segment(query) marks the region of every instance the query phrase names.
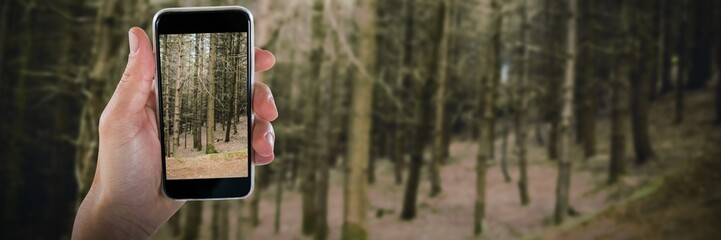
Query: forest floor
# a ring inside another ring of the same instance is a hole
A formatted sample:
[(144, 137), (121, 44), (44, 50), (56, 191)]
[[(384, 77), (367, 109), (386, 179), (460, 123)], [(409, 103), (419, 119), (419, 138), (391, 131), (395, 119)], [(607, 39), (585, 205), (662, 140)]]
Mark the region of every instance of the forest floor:
[[(651, 111), (651, 134), (658, 157), (652, 162), (642, 167), (631, 168), (629, 175), (640, 176), (645, 183), (635, 188), (627, 188), (632, 192), (630, 196), (609, 207), (590, 216), (528, 238), (561, 239), (718, 239), (721, 233), (721, 176), (721, 126), (711, 123), (714, 112), (709, 109), (713, 100), (713, 92), (707, 89), (688, 93), (684, 123), (675, 126), (669, 116), (673, 111), (673, 96), (669, 94), (654, 105)], [(615, 186), (617, 192), (620, 186)]]
[(167, 179), (173, 179), (222, 178), (233, 177), (243, 177), (248, 175), (248, 150), (241, 150), (239, 151), (200, 155), (196, 157), (182, 158), (168, 158), (166, 161)]
[[(721, 154), (721, 128), (711, 123), (713, 91), (687, 92), (686, 118), (683, 124), (674, 125), (669, 115), (673, 112), (673, 96), (669, 95), (652, 104), (650, 120), (650, 133), (658, 158), (642, 167), (634, 167), (630, 131), (627, 140), (627, 173), (620, 183), (610, 186), (606, 185), (610, 136), (608, 116), (601, 116), (597, 127), (598, 155), (589, 159), (582, 159), (579, 145), (572, 147), (571, 155), (574, 162), (571, 186), (571, 205), (580, 215), (567, 218), (566, 224), (556, 228), (552, 220), (555, 198), (557, 164), (546, 158), (545, 148), (529, 139), (529, 163), (528, 172), (531, 203), (521, 207), (517, 187), (518, 171), (513, 149), (509, 150), (509, 168), (513, 181), (508, 183), (504, 181), (498, 163), (494, 163), (488, 168), (486, 217), (484, 223), (485, 231), (481, 239), (636, 239), (643, 238), (664, 239), (706, 239), (721, 235), (721, 163), (718, 158)], [(429, 187), (427, 171), (423, 172), (418, 201), (417, 217), (411, 221), (398, 220), (405, 185), (395, 185), (391, 163), (382, 160), (378, 162), (376, 183), (369, 187), (368, 231), (372, 239), (473, 239), (473, 204), (475, 197), (475, 158), (477, 142), (455, 142), (451, 146), (451, 160), (442, 167), (443, 194), (434, 198), (428, 197)], [(297, 191), (285, 191), (281, 208), (281, 228), (277, 235), (273, 231), (275, 185), (264, 191), (260, 205), (261, 225), (252, 230), (248, 239), (310, 239), (301, 235), (301, 194)], [(331, 171), (331, 184), (329, 192), (329, 239), (339, 239), (342, 223), (343, 180), (339, 170)], [(496, 153), (501, 153), (498, 140)], [(511, 136), (508, 143), (515, 142)]]
[(212, 154), (205, 154), (205, 150), (207, 139), (205, 128), (202, 128), (201, 133), (202, 145), (203, 149), (199, 151), (193, 149), (193, 142), (192, 135), (188, 136), (181, 136), (180, 142), (181, 146), (176, 152), (176, 156), (167, 158), (166, 163), (167, 169), (167, 178), (172, 179), (205, 178), (234, 177), (247, 176), (248, 172), (248, 156), (247, 143), (248, 139), (247, 132), (247, 123), (242, 116), (238, 127), (238, 133), (234, 133), (233, 129), (231, 129), (229, 141), (225, 142), (225, 132), (222, 124), (218, 124), (215, 132), (214, 147), (218, 153)]
[[(488, 167), (486, 217), (484, 221), (485, 233), (479, 238), (473, 236), (473, 206), (475, 198), (475, 169), (477, 142), (465, 141), (454, 141), (451, 146), (451, 159), (441, 168), (443, 193), (437, 197), (429, 198), (428, 171), (424, 168), (417, 204), (417, 217), (411, 221), (401, 221), (399, 217), (405, 184), (395, 185), (392, 165), (386, 158), (377, 161), (376, 182), (368, 188), (367, 229), (371, 239), (658, 239), (714, 239), (721, 235), (721, 150), (721, 126), (711, 123), (713, 94), (710, 90), (687, 92), (685, 118), (683, 124), (673, 125), (673, 96), (668, 95), (654, 102), (650, 111), (650, 133), (657, 157), (640, 168), (633, 165), (633, 152), (630, 130), (627, 137), (626, 159), (629, 163), (626, 175), (615, 185), (607, 185), (609, 141), (609, 123), (607, 113), (600, 114), (597, 124), (597, 156), (583, 160), (579, 145), (573, 145), (571, 152), (573, 167), (571, 186), (571, 205), (578, 212), (578, 216), (569, 216), (562, 226), (554, 226), (552, 218), (554, 208), (557, 171), (556, 162), (548, 160), (545, 147), (536, 142), (534, 134), (529, 135), (529, 159), (528, 172), (531, 203), (521, 207), (517, 186), (518, 172), (512, 134), (509, 138), (508, 160), (513, 182), (505, 182), (497, 160)], [(301, 234), (302, 212), (302, 197), (297, 183), (293, 191), (285, 187), (281, 205), (280, 232), (276, 234), (273, 229), (276, 184), (272, 184), (263, 189), (258, 188), (252, 197), (261, 197), (259, 209), (260, 225), (254, 228), (246, 227), (245, 239), (312, 239)], [(329, 239), (339, 239), (342, 225), (343, 185), (342, 173), (339, 165), (331, 173), (328, 204)], [(206, 220), (202, 225), (201, 236), (207, 236), (209, 227)], [(156, 238), (167, 238), (169, 232), (163, 229)], [(496, 144), (496, 154), (500, 154), (500, 138)]]

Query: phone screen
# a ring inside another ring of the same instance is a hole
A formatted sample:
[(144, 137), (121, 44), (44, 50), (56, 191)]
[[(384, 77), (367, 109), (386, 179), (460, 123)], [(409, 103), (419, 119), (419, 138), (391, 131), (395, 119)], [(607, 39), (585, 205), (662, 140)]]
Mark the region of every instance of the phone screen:
[(170, 180), (179, 179), (196, 179), (249, 177), (248, 113), (249, 109), (248, 93), (248, 42), (247, 32), (221, 32), (211, 33), (159, 34), (160, 65), (162, 74), (162, 86), (163, 134), (166, 178)]
[(245, 198), (252, 192), (253, 186), (252, 150), (249, 130), (252, 125), (251, 97), (253, 76), (252, 70), (253, 60), (253, 22), (251, 13), (245, 8), (235, 6), (217, 7), (172, 8), (160, 10), (155, 16), (153, 22), (157, 70), (156, 81), (156, 95), (160, 142), (162, 151), (163, 191), (169, 198), (190, 200), (197, 199)]

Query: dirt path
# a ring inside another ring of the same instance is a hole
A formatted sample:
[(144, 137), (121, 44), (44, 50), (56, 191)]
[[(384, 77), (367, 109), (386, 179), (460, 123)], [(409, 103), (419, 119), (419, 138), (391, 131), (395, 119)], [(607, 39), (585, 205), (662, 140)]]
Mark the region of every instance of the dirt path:
[(210, 178), (239, 177), (248, 176), (248, 151), (237, 151), (235, 152), (229, 152), (213, 154), (202, 155), (194, 157), (184, 158), (169, 158), (166, 160), (167, 172), (167, 179)]
[[(469, 142), (453, 143), (451, 151), (454, 159), (442, 168), (443, 186), (443, 194), (435, 198), (428, 198), (429, 186), (427, 180), (422, 183), (419, 194), (417, 219), (409, 222), (400, 221), (398, 215), (400, 211), (404, 185), (394, 185), (392, 166), (386, 161), (380, 162), (377, 171), (377, 182), (369, 188), (370, 208), (368, 214), (368, 230), (372, 239), (472, 239), (473, 223), (473, 203), (475, 199), (475, 160), (476, 144)], [(498, 164), (492, 165), (488, 171), (488, 198), (485, 239), (505, 239), (518, 237), (541, 230), (552, 225), (550, 220), (553, 213), (556, 178), (556, 164), (548, 161), (533, 161), (529, 167), (529, 188), (532, 201), (528, 206), (521, 206), (515, 181), (508, 183), (503, 180)], [(250, 239), (304, 239), (300, 236), (301, 218), (301, 195), (295, 191), (287, 191), (282, 204), (281, 233), (275, 236), (272, 226), (274, 210), (273, 194), (268, 190), (261, 201), (260, 219), (264, 222), (250, 234)], [(587, 194), (596, 181), (589, 172), (575, 171), (573, 178), (571, 192), (573, 206), (582, 213), (593, 212), (603, 207), (606, 195), (604, 191)], [(329, 194), (329, 218), (331, 239), (339, 239), (342, 222), (342, 179), (338, 171), (333, 171), (331, 177), (332, 184)], [(514, 181), (518, 175), (515, 164), (511, 164), (510, 169)], [(542, 149), (536, 149), (530, 154), (541, 154)], [(515, 158), (510, 158), (511, 162), (515, 163)]]

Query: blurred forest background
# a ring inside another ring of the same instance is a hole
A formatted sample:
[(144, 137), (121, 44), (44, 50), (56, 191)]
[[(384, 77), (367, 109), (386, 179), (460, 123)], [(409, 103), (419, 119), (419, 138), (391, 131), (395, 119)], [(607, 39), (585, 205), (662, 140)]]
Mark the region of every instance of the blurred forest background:
[(721, 235), (721, 92), (721, 1), (683, 0), (397, 0), (214, 1), (206, 0), (7, 0), (0, 2), (0, 130), (4, 135), (0, 140), (1, 239), (69, 238), (75, 209), (91, 184), (96, 159), (98, 118), (123, 71), (128, 52), (126, 32), (132, 25), (149, 29), (153, 13), (164, 7), (238, 4), (249, 7), (256, 18), (256, 45), (274, 52), (277, 62), (273, 70), (256, 77), (271, 86), (281, 115), (275, 123), (277, 161), (257, 169), (255, 192), (249, 200), (187, 203), (157, 234), (157, 239), (469, 239), (473, 238), (624, 239), (710, 239)]

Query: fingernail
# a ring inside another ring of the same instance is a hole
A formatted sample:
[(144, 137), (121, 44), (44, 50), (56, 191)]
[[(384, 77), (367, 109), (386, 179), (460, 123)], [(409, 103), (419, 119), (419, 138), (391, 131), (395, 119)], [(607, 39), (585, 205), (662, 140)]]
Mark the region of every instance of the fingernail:
[(136, 35), (132, 32), (132, 28), (128, 33), (129, 37), (129, 45), (130, 53), (133, 53), (137, 52), (138, 48), (138, 39)]
[(276, 105), (274, 101), (274, 97), (271, 95), (268, 100), (268, 103), (274, 108), (276, 108)]
[(262, 156), (265, 157), (269, 157), (273, 154), (274, 144), (274, 137), (272, 133), (269, 132), (265, 134), (264, 137), (268, 143), (271, 151), (267, 153), (258, 153)]

